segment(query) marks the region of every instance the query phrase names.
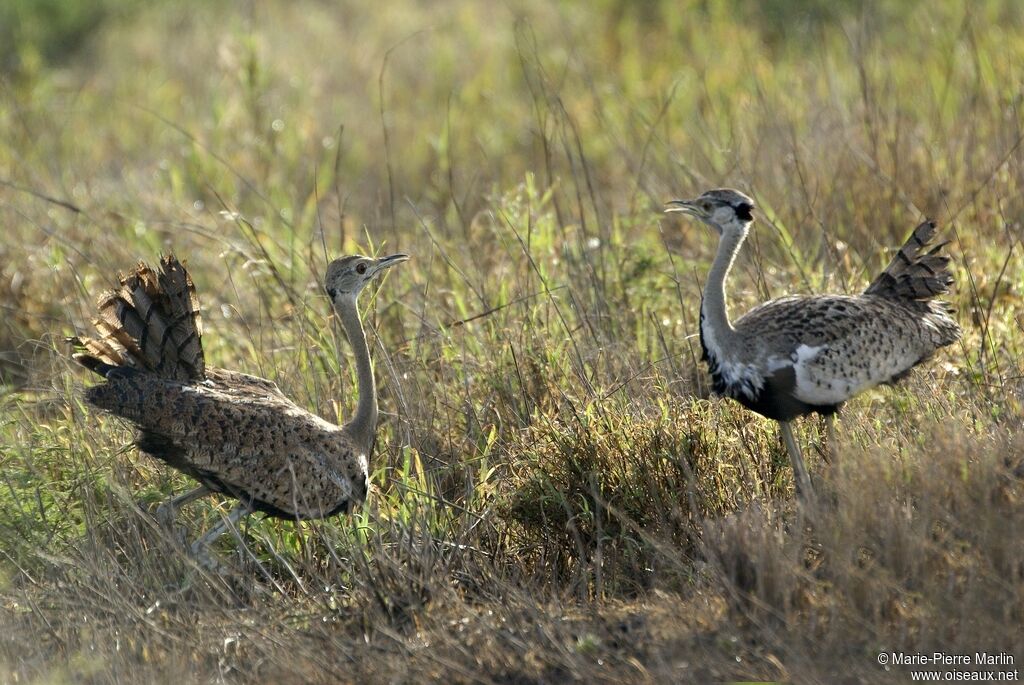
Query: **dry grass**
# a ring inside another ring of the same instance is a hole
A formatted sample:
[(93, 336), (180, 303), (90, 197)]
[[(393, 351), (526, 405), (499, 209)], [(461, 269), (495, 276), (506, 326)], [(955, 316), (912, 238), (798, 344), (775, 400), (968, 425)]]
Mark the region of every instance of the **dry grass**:
[[(29, 47), (0, 80), (0, 295), (7, 314), (0, 329), (0, 435), (0, 681), (543, 682), (790, 680), (797, 682), (905, 682), (910, 668), (878, 666), (878, 652), (1008, 652), (1024, 660), (1024, 486), (1021, 222), (1024, 173), (1019, 85), (1024, 61), (1024, 20), (1011, 2), (929, 5), (878, 1), (866, 8), (680, 3), (394, 3), (374, 11), (310, 2), (252, 2), (239, 14), (207, 7), (147, 7), (107, 18), (70, 63), (44, 65)], [(89, 324), (93, 299), (122, 268), (170, 249), (187, 259), (202, 298), (211, 362), (272, 378), (301, 403), (332, 419), (351, 406), (354, 388), (346, 347), (317, 284), (330, 255), (397, 248), (415, 256), (365, 300), (383, 409), (370, 504), (353, 518), (303, 524), (250, 520), (241, 539), (219, 543), (231, 571), (215, 576), (197, 567), (181, 546), (221, 516), (222, 501), (192, 504), (174, 531), (160, 529), (146, 509), (188, 483), (135, 453), (122, 424), (86, 410), (78, 398), (86, 378), (65, 359), (61, 337)], [(964, 340), (896, 388), (872, 392), (849, 403), (840, 423), (840, 460), (829, 467), (818, 456), (824, 430), (815, 419), (799, 426), (822, 501), (804, 510), (795, 505), (788, 462), (771, 423), (709, 396), (695, 336), (700, 283), (715, 245), (701, 228), (660, 218), (662, 201), (724, 183), (754, 192), (763, 214), (734, 277), (734, 310), (786, 292), (858, 291), (923, 213), (938, 220), (952, 239)]]

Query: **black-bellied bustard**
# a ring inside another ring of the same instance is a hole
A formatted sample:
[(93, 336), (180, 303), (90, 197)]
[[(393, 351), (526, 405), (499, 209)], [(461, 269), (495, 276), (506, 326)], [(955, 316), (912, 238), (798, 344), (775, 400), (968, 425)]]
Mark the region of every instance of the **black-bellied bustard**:
[(138, 449), (195, 478), (201, 486), (167, 502), (160, 509), (172, 517), (181, 505), (215, 491), (239, 500), (230, 515), (193, 544), (193, 552), (205, 554), (205, 546), (247, 514), (257, 511), (286, 519), (317, 519), (348, 511), (365, 499), (368, 489), (368, 463), (378, 417), (375, 383), (368, 347), (357, 307), (358, 294), (375, 276), (409, 257), (398, 254), (378, 259), (356, 255), (337, 259), (328, 266), (324, 285), (353, 349), (358, 381), (358, 404), (351, 420), (340, 427), (294, 404), (272, 381), (206, 365), (202, 345), (202, 322), (194, 284), (182, 264), (172, 256), (162, 257), (159, 274), (143, 262), (120, 280), (121, 288), (106, 293), (99, 299), (98, 338), (74, 337), (74, 360), (107, 379), (105, 383), (86, 389), (85, 400), (93, 406), (129, 420), (138, 428)]
[(753, 221), (754, 202), (743, 193), (730, 189), (709, 190), (693, 200), (672, 200), (666, 212), (681, 212), (697, 218), (719, 233), (719, 246), (704, 288), (700, 316), (700, 339), (715, 393), (733, 398), (752, 410), (778, 422), (794, 468), (798, 493), (811, 494), (811, 484), (789, 422), (800, 416), (815, 413), (832, 416), (844, 401), (871, 387), (896, 382), (940, 348), (959, 340), (961, 329), (951, 317), (951, 305), (932, 298), (948, 291), (953, 282), (946, 256), (939, 254), (943, 244), (927, 249), (935, 231), (935, 224), (927, 221), (919, 225), (883, 272), (859, 295), (822, 295), (782, 297), (759, 305), (732, 323), (729, 319), (725, 288), (729, 271)]

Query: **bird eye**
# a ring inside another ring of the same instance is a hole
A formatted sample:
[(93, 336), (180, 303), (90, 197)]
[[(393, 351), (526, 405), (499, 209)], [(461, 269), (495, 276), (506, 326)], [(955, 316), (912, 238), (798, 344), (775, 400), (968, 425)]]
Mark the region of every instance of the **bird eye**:
[(706, 212), (710, 212), (712, 208), (711, 202), (707, 200), (703, 200), (700, 204), (702, 210)]
[(356, 270), (358, 274), (364, 274), (366, 271), (367, 267), (365, 263), (360, 263), (356, 266)]

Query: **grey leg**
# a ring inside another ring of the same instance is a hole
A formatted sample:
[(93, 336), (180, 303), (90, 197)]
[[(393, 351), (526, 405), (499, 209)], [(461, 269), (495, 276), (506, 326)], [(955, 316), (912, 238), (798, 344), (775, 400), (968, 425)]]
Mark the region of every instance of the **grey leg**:
[(813, 497), (813, 492), (807, 470), (806, 470), (800, 449), (795, 439), (790, 422), (779, 422), (781, 434), (792, 463), (794, 471), (797, 493), (801, 498), (806, 499)]
[(192, 553), (205, 566), (212, 567), (217, 565), (210, 554), (208, 546), (226, 531), (230, 530), (237, 533), (236, 524), (243, 517), (252, 511), (248, 506), (240, 503), (232, 511), (205, 534), (194, 542), (191, 548)]
[(838, 462), (838, 442), (836, 436), (836, 414), (831, 414), (825, 417), (825, 421), (827, 440), (827, 449), (825, 453), (830, 464)]
[(174, 521), (180, 508), (189, 503), (210, 493), (210, 489), (203, 485), (177, 496), (159, 505), (155, 513), (156, 518), (162, 524), (169, 527)]

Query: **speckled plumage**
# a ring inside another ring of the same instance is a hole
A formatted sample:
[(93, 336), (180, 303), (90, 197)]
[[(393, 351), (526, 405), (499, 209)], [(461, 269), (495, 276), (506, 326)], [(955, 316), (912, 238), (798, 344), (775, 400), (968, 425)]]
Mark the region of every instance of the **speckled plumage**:
[(947, 258), (930, 251), (923, 263), (907, 246), (923, 249), (934, 235), (935, 225), (927, 222), (917, 228), (889, 267), (860, 295), (789, 296), (766, 302), (747, 312), (734, 322), (735, 340), (731, 348), (742, 350), (742, 355), (729, 356), (721, 349), (704, 349), (716, 392), (733, 398), (769, 418), (785, 421), (813, 412), (831, 414), (842, 402), (875, 385), (897, 382), (914, 366), (931, 357), (935, 351), (958, 340), (961, 329), (949, 316), (947, 304), (924, 299), (946, 291), (952, 282), (946, 267)]
[(138, 446), (144, 452), (195, 478), (212, 490), (233, 496), (253, 509), (284, 518), (321, 518), (343, 511), (364, 498), (368, 456), (341, 428), (303, 409), (281, 394), (272, 382), (212, 367), (203, 381), (195, 382), (164, 379), (131, 368), (117, 373), (104, 384), (88, 389), (85, 397), (90, 404), (125, 418), (139, 427)]
[(321, 518), (347, 510), (367, 496), (369, 445), (351, 432), (301, 408), (285, 397), (272, 381), (224, 369), (206, 367), (202, 349), (202, 323), (194, 287), (183, 266), (172, 256), (162, 258), (160, 274), (141, 263), (121, 281), (121, 287), (100, 297), (97, 325), (100, 338), (75, 338), (75, 360), (106, 378), (106, 382), (88, 389), (84, 397), (93, 406), (129, 420), (139, 429), (137, 444), (142, 451), (195, 478), (211, 490), (236, 497), (245, 508), (284, 518)]

